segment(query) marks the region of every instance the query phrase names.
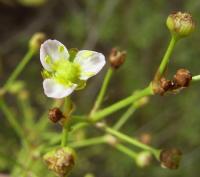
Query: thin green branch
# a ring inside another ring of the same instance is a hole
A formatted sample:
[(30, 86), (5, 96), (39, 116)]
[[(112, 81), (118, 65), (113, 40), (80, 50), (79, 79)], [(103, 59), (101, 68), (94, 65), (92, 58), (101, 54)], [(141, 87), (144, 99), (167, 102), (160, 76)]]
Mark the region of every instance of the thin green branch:
[(113, 73), (113, 69), (111, 68), (109, 68), (104, 79), (102, 86), (95, 102), (94, 106), (91, 111), (91, 115), (99, 109), (103, 101), (107, 88)]
[(137, 140), (131, 137), (129, 137), (129, 136), (115, 130), (109, 127), (105, 126), (104, 129), (106, 132), (122, 140), (135, 146), (148, 151), (152, 153), (157, 159), (159, 156), (160, 150), (154, 148), (145, 144), (144, 144)]
[(166, 51), (161, 61), (161, 63), (156, 73), (154, 80), (160, 80), (160, 79), (163, 75), (168, 65), (170, 58), (170, 57), (172, 53), (176, 43), (178, 39), (172, 35), (170, 42)]
[(115, 130), (119, 130), (127, 121), (130, 117), (136, 110), (137, 109), (135, 105), (131, 105), (128, 109), (119, 119), (115, 124), (113, 127)]
[(118, 143), (118, 145), (117, 143), (114, 147), (118, 150), (122, 152), (132, 158), (135, 159), (137, 158), (137, 153), (123, 145)]
[(70, 146), (74, 148), (78, 148), (94, 145), (106, 143), (106, 140), (104, 136), (99, 136), (101, 137), (97, 137), (83, 140), (71, 143)]
[(21, 126), (17, 121), (15, 117), (11, 111), (2, 97), (1, 96), (0, 103), (0, 108), (4, 114), (6, 118), (12, 127), (13, 129), (20, 138), (21, 138), (22, 142), (23, 142), (27, 145), (28, 143), (26, 139), (25, 134), (23, 131), (24, 130)]
[(195, 76), (192, 77), (192, 82), (200, 81), (200, 75), (197, 75)]
[(92, 115), (89, 119), (94, 122), (95, 122), (99, 121), (103, 119), (107, 116), (127, 106), (133, 103), (139, 99), (145, 96), (149, 96), (154, 94), (153, 93), (151, 85), (148, 86), (148, 87), (140, 91), (139, 91), (132, 95), (108, 107), (103, 109), (103, 110), (98, 111)]
[(62, 147), (66, 146), (68, 142), (69, 131), (69, 127), (70, 115), (71, 117), (70, 113), (72, 108), (72, 105), (70, 97), (69, 96), (65, 98), (64, 107), (64, 112), (63, 110), (65, 118), (65, 119), (63, 123), (62, 136), (61, 141), (61, 145)]
[(35, 53), (35, 50), (29, 49), (25, 56), (24, 57), (21, 61), (17, 66), (8, 79), (4, 85), (2, 89), (3, 93), (6, 93), (9, 88), (16, 79), (20, 74), (31, 59)]

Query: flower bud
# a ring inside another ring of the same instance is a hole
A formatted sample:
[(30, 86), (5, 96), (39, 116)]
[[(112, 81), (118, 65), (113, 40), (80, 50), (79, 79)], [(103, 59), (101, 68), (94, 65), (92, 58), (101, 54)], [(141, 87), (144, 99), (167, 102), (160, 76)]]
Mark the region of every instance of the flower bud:
[(185, 69), (179, 69), (174, 76), (174, 82), (180, 87), (188, 87), (191, 80), (192, 80), (192, 76), (189, 70)]
[(95, 177), (95, 175), (91, 173), (89, 173), (84, 176), (85, 177)]
[(139, 140), (143, 143), (148, 145), (151, 144), (152, 140), (152, 135), (149, 133), (145, 132), (143, 133), (139, 136)]
[(108, 134), (109, 135), (105, 135), (105, 139), (108, 144), (112, 146), (115, 146), (118, 142), (117, 138), (113, 136)]
[(123, 64), (126, 58), (126, 53), (127, 55), (126, 51), (120, 51), (115, 48), (112, 48), (111, 52), (110, 53), (109, 58), (110, 64), (112, 68), (117, 69)]
[(76, 157), (74, 150), (68, 147), (63, 147), (65, 148), (61, 148), (54, 150), (51, 151), (46, 154), (45, 154), (43, 158), (47, 165), (49, 169), (55, 172), (58, 176), (62, 177), (66, 177), (71, 171), (75, 164), (75, 155)]
[(35, 33), (32, 37), (29, 42), (29, 46), (32, 50), (37, 51), (39, 50), (41, 45), (46, 39), (46, 35), (44, 33), (38, 32), (39, 33)]
[(195, 25), (191, 15), (188, 13), (177, 12), (169, 15), (166, 22), (168, 28), (174, 36), (179, 38), (188, 36), (190, 34), (194, 31), (195, 27)]
[(161, 166), (165, 168), (172, 169), (177, 169), (179, 166), (182, 154), (182, 153), (179, 149), (173, 148), (169, 149), (166, 149), (161, 151), (160, 154), (160, 158)]
[(61, 112), (59, 108), (52, 108), (54, 109), (50, 109), (48, 115), (49, 119), (54, 123), (55, 123), (59, 122), (63, 117), (64, 119), (64, 116), (62, 112)]
[(137, 156), (136, 160), (136, 164), (140, 167), (143, 167), (141, 168), (148, 166), (150, 163), (152, 159), (152, 157), (151, 153), (147, 151), (142, 151), (144, 152), (140, 152)]

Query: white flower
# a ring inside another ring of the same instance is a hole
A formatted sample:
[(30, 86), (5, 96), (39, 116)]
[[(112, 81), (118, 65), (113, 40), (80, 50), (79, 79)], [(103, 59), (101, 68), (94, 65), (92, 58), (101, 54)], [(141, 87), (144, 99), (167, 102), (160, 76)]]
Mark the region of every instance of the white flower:
[(49, 97), (54, 98), (62, 98), (67, 96), (71, 94), (75, 90), (83, 88), (85, 86), (86, 80), (95, 75), (102, 69), (105, 64), (105, 58), (103, 54), (93, 51), (86, 50), (82, 50), (76, 53), (75, 56), (71, 55), (63, 44), (56, 40), (47, 40), (41, 45), (40, 52), (40, 60), (44, 69), (42, 73), (43, 77), (45, 78), (43, 82), (44, 93)]

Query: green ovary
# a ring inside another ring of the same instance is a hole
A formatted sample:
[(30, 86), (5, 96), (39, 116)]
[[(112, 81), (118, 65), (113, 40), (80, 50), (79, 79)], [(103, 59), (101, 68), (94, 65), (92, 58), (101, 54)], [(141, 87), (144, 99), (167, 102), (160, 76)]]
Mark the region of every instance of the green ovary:
[(65, 59), (62, 59), (53, 64), (53, 66), (54, 72), (53, 77), (56, 81), (64, 85), (69, 86), (74, 83), (79, 85), (80, 81), (80, 77), (81, 69), (79, 65), (71, 62), (70, 61)]

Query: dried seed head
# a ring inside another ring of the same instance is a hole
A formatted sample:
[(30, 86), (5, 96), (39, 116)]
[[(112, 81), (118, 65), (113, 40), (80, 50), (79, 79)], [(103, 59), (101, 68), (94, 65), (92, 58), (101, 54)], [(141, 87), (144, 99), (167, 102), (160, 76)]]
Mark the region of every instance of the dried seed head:
[(188, 13), (177, 12), (169, 15), (166, 22), (168, 29), (170, 30), (172, 34), (179, 38), (188, 36), (190, 34), (194, 31), (195, 27), (195, 25), (191, 15)]
[(165, 168), (173, 169), (177, 169), (179, 166), (181, 159), (182, 153), (179, 149), (173, 148), (169, 149), (166, 149), (161, 151), (160, 156), (160, 158), (161, 166)]
[(39, 33), (35, 33), (30, 40), (29, 45), (30, 48), (35, 51), (38, 51), (41, 45), (46, 39), (46, 35), (44, 33), (38, 32)]
[(64, 147), (64, 148), (57, 149), (49, 152), (46, 154), (45, 154), (43, 158), (47, 165), (49, 169), (53, 171), (60, 177), (64, 177), (68, 175), (71, 171), (75, 164), (75, 158), (76, 156), (74, 150), (68, 147)]
[(188, 87), (191, 80), (192, 80), (192, 76), (189, 70), (185, 69), (179, 69), (174, 76), (174, 82), (180, 87)]
[(64, 119), (64, 116), (60, 109), (58, 108), (52, 108), (54, 109), (50, 109), (48, 115), (49, 119), (54, 123), (55, 123), (59, 122), (63, 117)]
[(109, 56), (109, 61), (112, 68), (117, 69), (123, 64), (126, 58), (126, 53), (127, 55), (126, 51), (120, 51), (115, 48), (112, 48), (112, 49)]

